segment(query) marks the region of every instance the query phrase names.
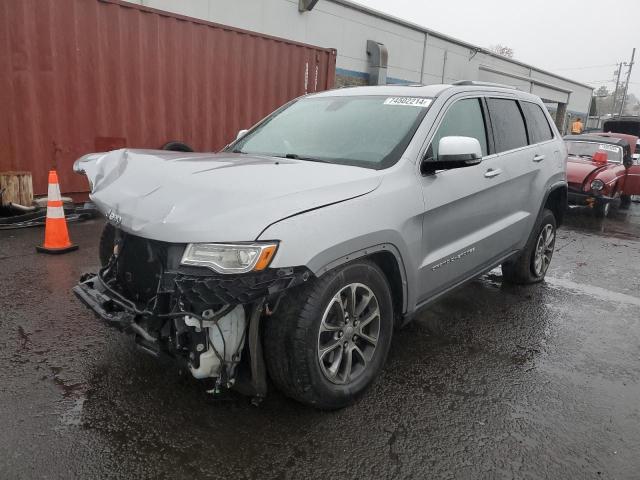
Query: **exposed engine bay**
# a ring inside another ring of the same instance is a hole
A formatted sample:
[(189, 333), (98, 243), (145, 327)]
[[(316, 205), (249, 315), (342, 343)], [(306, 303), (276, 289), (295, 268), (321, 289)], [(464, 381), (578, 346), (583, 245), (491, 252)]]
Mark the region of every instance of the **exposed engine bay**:
[(203, 267), (181, 265), (180, 261), (186, 245), (150, 240), (117, 231), (114, 242), (113, 255), (97, 274), (85, 274), (73, 291), (81, 300), (109, 325), (134, 335), (137, 346), (155, 356), (167, 354), (179, 361), (197, 379), (215, 379), (215, 393), (224, 388), (235, 387), (243, 393), (258, 397), (266, 394), (266, 372), (263, 364), (260, 331), (260, 320), (263, 315), (271, 315), (276, 308), (283, 291), (307, 280), (311, 274), (305, 267), (271, 269), (243, 274), (219, 274)]

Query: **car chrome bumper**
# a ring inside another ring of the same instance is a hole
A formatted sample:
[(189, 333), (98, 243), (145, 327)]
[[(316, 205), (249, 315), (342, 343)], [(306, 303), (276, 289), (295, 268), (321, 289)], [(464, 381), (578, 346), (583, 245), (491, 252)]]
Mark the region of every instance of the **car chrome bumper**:
[(590, 193), (585, 193), (572, 191), (568, 191), (568, 203), (571, 205), (588, 206), (592, 207), (596, 204), (608, 203), (614, 200), (614, 198), (609, 196), (601, 195), (594, 195)]

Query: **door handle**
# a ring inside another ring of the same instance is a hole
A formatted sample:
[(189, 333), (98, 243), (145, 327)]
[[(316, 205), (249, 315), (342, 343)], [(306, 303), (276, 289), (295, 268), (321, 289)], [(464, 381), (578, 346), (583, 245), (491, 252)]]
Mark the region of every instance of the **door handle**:
[(497, 176), (501, 174), (503, 170), (499, 169), (490, 169), (486, 171), (484, 175), (487, 178), (492, 178)]
[(545, 159), (545, 155), (535, 155), (533, 159), (534, 162), (539, 162)]

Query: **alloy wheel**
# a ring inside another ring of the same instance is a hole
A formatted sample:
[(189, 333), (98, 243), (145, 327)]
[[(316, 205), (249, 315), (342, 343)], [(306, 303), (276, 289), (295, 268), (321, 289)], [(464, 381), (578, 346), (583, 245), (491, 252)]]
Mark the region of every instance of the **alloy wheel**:
[(318, 338), (317, 355), (321, 370), (326, 379), (335, 384), (349, 384), (362, 375), (371, 361), (376, 350), (380, 333), (380, 309), (378, 301), (371, 289), (362, 283), (353, 283), (343, 287), (333, 296), (324, 312), (320, 326)]
[(546, 224), (540, 233), (536, 245), (533, 264), (534, 272), (537, 277), (543, 276), (546, 272), (550, 264), (554, 249), (555, 239), (555, 230), (552, 224)]

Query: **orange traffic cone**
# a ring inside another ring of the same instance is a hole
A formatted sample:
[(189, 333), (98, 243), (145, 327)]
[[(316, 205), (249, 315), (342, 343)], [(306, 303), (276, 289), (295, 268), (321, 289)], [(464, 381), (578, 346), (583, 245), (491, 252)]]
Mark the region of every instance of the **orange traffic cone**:
[(55, 170), (49, 171), (48, 186), (48, 197), (44, 245), (35, 247), (38, 252), (54, 254), (63, 253), (75, 250), (79, 247), (70, 242), (60, 191), (57, 174)]

